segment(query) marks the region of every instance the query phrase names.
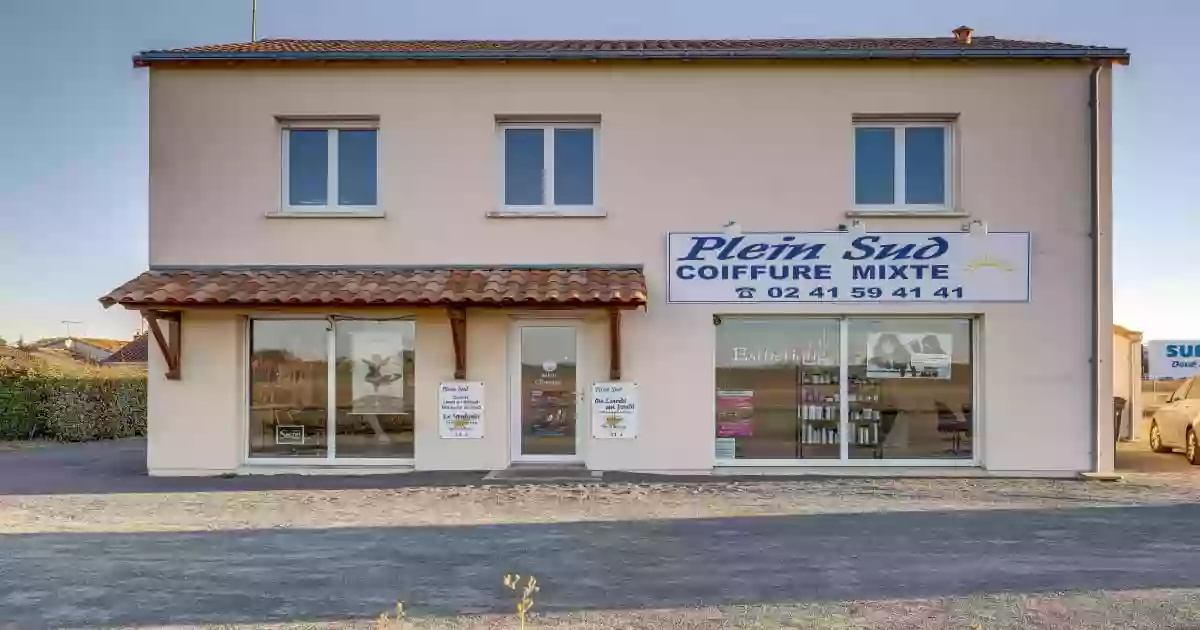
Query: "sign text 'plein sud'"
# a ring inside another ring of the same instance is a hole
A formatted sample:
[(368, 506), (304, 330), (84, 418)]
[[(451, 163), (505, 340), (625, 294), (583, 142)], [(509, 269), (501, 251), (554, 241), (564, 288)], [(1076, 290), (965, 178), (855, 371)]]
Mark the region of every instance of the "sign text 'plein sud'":
[(874, 233), (856, 236), (843, 232), (790, 232), (786, 233), (751, 233), (735, 236), (710, 233), (672, 233), (668, 235), (669, 272), (668, 301), (674, 303), (849, 302), (1021, 302), (1030, 300), (1030, 235), (1026, 233), (924, 233), (908, 232)]

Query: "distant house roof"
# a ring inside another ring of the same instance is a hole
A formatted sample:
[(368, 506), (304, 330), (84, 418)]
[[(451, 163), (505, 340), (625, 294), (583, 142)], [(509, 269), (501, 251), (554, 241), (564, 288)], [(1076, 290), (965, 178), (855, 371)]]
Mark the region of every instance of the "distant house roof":
[(119, 340), (100, 338), (74, 338), (76, 342), (85, 343), (109, 352), (115, 352), (125, 346), (128, 342), (123, 340)]
[(60, 344), (64, 345), (70, 339), (77, 343), (83, 343), (107, 352), (114, 352), (128, 343), (127, 341), (101, 338), (55, 337), (40, 340), (34, 344), (34, 347), (52, 347)]
[(148, 356), (148, 335), (144, 334), (138, 336), (115, 352), (103, 361), (103, 363), (143, 363), (147, 362)]
[(591, 40), (330, 40), (274, 39), (142, 52), (134, 57), (134, 66), (203, 61), (245, 61), (262, 60), (274, 62), (322, 61), (465, 61), (674, 59), (772, 60), (805, 59), (840, 60), (917, 59), (1088, 59), (1128, 63), (1130, 56), (1126, 49), (1052, 42), (1015, 40), (968, 35), (965, 40), (960, 37), (817, 39)]

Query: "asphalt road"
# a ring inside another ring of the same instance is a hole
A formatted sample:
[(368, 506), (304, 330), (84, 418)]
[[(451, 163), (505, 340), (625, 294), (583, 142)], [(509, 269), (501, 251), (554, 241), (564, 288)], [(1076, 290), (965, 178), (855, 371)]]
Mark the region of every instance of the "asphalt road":
[(543, 587), (538, 606), (542, 611), (830, 600), (958, 596), (982, 592), (1189, 587), (1200, 585), (1200, 504), (1127, 508), (1077, 508), (1061, 510), (887, 513), (549, 524), (112, 534), (50, 533), (0, 536), (0, 620), (23, 626), (138, 625), (249, 623), (372, 617), (402, 600), (413, 613), (497, 612), (511, 609), (511, 595), (500, 584), (505, 571), (537, 575)]

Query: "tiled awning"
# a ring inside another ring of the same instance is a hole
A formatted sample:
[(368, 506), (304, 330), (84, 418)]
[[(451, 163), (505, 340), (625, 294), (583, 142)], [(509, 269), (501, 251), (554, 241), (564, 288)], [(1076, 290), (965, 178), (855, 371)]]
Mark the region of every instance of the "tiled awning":
[(387, 306), (560, 306), (633, 308), (647, 304), (646, 280), (640, 266), (608, 267), (342, 267), (179, 267), (150, 269), (99, 299), (105, 307), (120, 305), (136, 309), (166, 309), (205, 306), (329, 306), (346, 307)]

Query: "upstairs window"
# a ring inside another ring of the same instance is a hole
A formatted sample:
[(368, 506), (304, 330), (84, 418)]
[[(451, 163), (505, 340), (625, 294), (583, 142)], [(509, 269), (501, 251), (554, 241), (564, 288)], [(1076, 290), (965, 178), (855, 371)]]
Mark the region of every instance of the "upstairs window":
[(505, 211), (514, 213), (527, 212), (535, 214), (593, 214), (596, 205), (597, 123), (520, 124), (504, 122), (500, 127), (502, 166), (502, 201)]
[(377, 205), (378, 170), (377, 121), (340, 124), (291, 122), (284, 124), (282, 139), (284, 212), (362, 212), (375, 210)]
[(947, 122), (896, 122), (865, 121), (854, 123), (854, 191), (856, 208), (864, 210), (928, 211), (947, 211), (951, 209), (952, 124)]

